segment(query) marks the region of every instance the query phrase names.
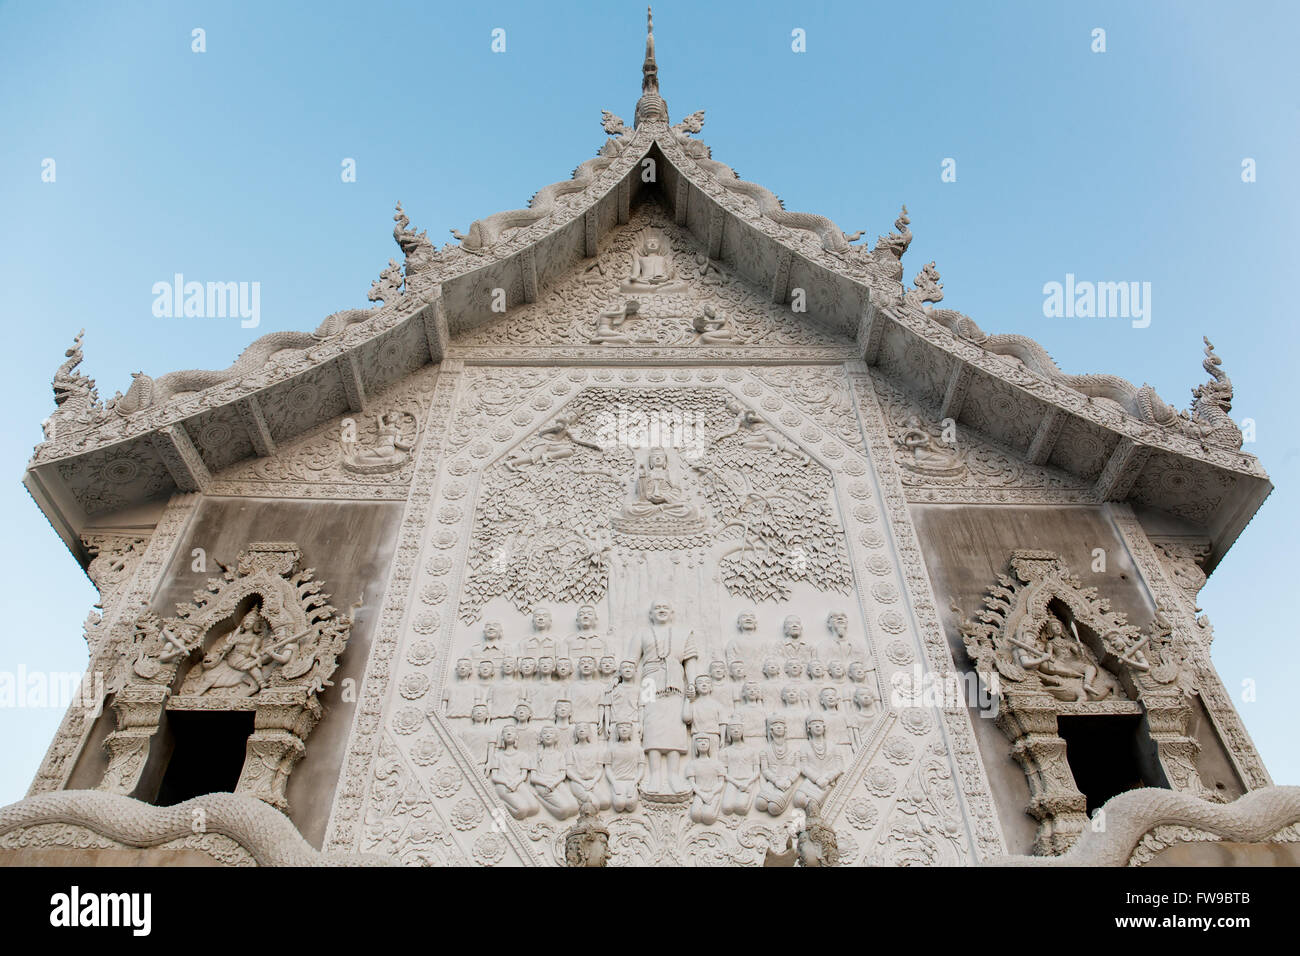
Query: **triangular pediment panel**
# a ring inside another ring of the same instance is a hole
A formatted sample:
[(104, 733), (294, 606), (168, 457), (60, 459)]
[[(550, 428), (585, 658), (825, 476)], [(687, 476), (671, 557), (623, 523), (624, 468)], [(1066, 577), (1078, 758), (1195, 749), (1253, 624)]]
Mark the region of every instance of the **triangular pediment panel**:
[(717, 349), (770, 350), (786, 355), (793, 348), (833, 350), (837, 354), (855, 346), (852, 340), (796, 309), (800, 303), (774, 303), (727, 263), (711, 258), (690, 230), (675, 223), (672, 211), (652, 198), (634, 208), (628, 222), (614, 228), (602, 238), (597, 256), (578, 262), (539, 295), (537, 301), (509, 308), (499, 320), (453, 337), (452, 347), (477, 350), (509, 347), (666, 350), (683, 357), (693, 350), (714, 356)]

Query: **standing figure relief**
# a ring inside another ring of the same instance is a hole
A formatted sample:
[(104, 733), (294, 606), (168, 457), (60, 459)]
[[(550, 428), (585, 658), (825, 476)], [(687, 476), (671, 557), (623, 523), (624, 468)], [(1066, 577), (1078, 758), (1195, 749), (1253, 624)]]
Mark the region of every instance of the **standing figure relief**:
[[(550, 609), (535, 607), (526, 634), (516, 641), (505, 639), (501, 623), (489, 620), (472, 655), (458, 659), (442, 698), (444, 715), (454, 719), (472, 759), (512, 815), (521, 820), (542, 812), (560, 821), (577, 815), (582, 807), (631, 813), (645, 802), (681, 805), (692, 821), (706, 825), (756, 809), (770, 816), (824, 804), (879, 712), (862, 651), (848, 635), (848, 615), (832, 610), (827, 619), (832, 639), (819, 645), (806, 639), (799, 617), (787, 614), (776, 640), (762, 641), (756, 612), (742, 612), (737, 638), (718, 642), (678, 619), (673, 601), (654, 600), (645, 621), (623, 640), (605, 630), (593, 605), (580, 606), (570, 636), (554, 636)], [(762, 656), (771, 687), (750, 676), (747, 663)]]

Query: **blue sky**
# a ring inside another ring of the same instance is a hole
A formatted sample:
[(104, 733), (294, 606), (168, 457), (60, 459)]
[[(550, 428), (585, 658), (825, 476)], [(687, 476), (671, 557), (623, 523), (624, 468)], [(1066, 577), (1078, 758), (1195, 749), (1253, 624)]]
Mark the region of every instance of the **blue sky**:
[[(1292, 733), (1300, 665), (1292, 648), (1295, 590), (1300, 448), (1290, 410), (1298, 336), (1282, 289), (1300, 254), (1300, 84), (1293, 58), (1300, 8), (1290, 3), (676, 3), (654, 8), (661, 87), (674, 120), (703, 107), (713, 156), (778, 193), (790, 209), (827, 214), (848, 231), (886, 232), (905, 201), (916, 237), (905, 261), (909, 275), (936, 259), (950, 307), (969, 313), (985, 330), (1034, 336), (1068, 373), (1106, 372), (1153, 384), (1165, 399), (1185, 407), (1201, 372), (1201, 334), (1211, 336), (1236, 387), (1235, 415), (1257, 421), (1256, 453), (1278, 487), (1208, 583), (1201, 601), (1217, 627), (1214, 659), (1277, 783), (1300, 783), (1300, 753)], [(601, 145), (600, 109), (632, 119), (643, 47), (644, 7), (640, 2), (552, 3), (416, 4), (0, 4), (0, 314), (6, 338), (0, 386), (9, 423), (0, 440), (0, 513), (8, 532), (0, 563), (9, 601), (0, 647), (0, 670), (80, 671), (86, 661), (80, 626), (96, 594), (18, 481), (52, 405), (49, 380), (77, 329), (87, 328), (85, 365), (105, 398), (129, 386), (130, 372), (225, 367), (254, 337), (280, 329), (312, 330), (329, 312), (365, 305), (365, 292), (395, 249), (390, 215), (397, 199), (438, 244), (482, 215), (523, 205), (540, 186), (564, 178)], [(237, 319), (155, 319), (151, 286), (179, 272), (192, 279), (261, 282), (261, 326), (244, 330)], [(1065, 277), (1152, 283), (1152, 325), (1136, 330), (1125, 320), (1044, 318), (1042, 285)], [(0, 709), (0, 804), (22, 797), (61, 715), (50, 709)], [(357, 182), (340, 182), (343, 159), (356, 159)], [(957, 182), (939, 181), (944, 158), (956, 160)], [(1257, 182), (1241, 182), (1242, 159), (1256, 160)], [(206, 30), (206, 53), (191, 52), (193, 28)], [(791, 52), (792, 29), (806, 31), (806, 53)], [(506, 52), (491, 52), (492, 29), (506, 30)], [(1106, 29), (1106, 53), (1090, 51), (1096, 27)], [(56, 182), (41, 182), (43, 159), (56, 160)], [(1241, 701), (1242, 680), (1256, 681), (1256, 700)]]

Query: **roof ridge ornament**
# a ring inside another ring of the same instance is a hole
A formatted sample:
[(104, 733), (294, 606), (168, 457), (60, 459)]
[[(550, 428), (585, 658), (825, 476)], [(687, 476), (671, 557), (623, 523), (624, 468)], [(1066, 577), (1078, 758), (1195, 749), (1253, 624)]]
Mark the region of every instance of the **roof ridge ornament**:
[(667, 123), (668, 115), (666, 103), (659, 93), (658, 72), (654, 44), (652, 9), (647, 6), (647, 33), (645, 55), (642, 68), (642, 95), (636, 106), (633, 125), (638, 128), (642, 125), (643, 120), (650, 123)]
[(645, 59), (643, 63), (643, 72), (642, 93), (659, 93), (657, 64), (655, 59), (652, 10), (648, 5), (647, 10), (647, 35)]
[(410, 221), (403, 209), (400, 200), (395, 206), (393, 237), (405, 255), (404, 268), (407, 277), (427, 269), (433, 264), (433, 259), (436, 253), (431, 242), (427, 237), (427, 231), (418, 231), (410, 226)]
[(94, 379), (76, 370), (84, 359), (82, 344), (85, 333), (84, 327), (75, 337), (72, 346), (65, 350), (65, 360), (58, 368), (53, 376), (52, 385), (56, 409), (42, 424), (45, 442), (60, 437), (60, 431), (69, 432), (93, 425), (103, 409)]
[(901, 264), (901, 259), (910, 246), (913, 236), (909, 226), (911, 221), (904, 203), (899, 216), (894, 223), (895, 232), (879, 237), (870, 254), (872, 258), (877, 260), (892, 277), (901, 280), (903, 274)]
[(1192, 389), (1193, 400), (1183, 432), (1199, 439), (1203, 445), (1211, 444), (1236, 449), (1241, 449), (1245, 437), (1241, 429), (1230, 416), (1234, 391), (1231, 381), (1221, 367), (1222, 359), (1215, 353), (1214, 346), (1207, 337), (1203, 336), (1205, 357), (1202, 366), (1211, 377), (1210, 381)]

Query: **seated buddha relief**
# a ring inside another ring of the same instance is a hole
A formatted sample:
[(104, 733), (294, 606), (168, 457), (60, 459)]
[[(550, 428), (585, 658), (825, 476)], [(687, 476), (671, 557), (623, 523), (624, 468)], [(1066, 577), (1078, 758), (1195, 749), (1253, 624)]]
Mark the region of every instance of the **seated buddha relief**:
[(632, 251), (632, 261), (629, 276), (619, 285), (622, 292), (656, 293), (672, 293), (684, 291), (687, 287), (686, 283), (678, 278), (677, 271), (672, 259), (671, 249), (666, 239), (658, 229), (650, 228), (643, 231)]

